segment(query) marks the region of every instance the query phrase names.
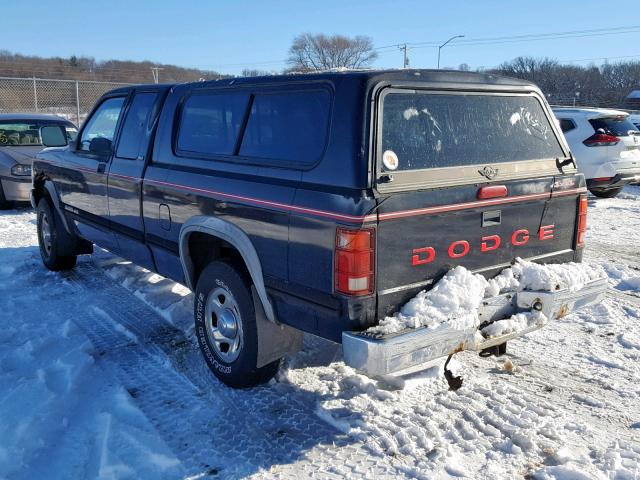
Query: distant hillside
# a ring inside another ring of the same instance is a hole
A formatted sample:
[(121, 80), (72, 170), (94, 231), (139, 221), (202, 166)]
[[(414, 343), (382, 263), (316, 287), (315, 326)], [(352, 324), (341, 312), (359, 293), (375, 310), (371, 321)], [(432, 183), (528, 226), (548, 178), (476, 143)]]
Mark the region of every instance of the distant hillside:
[(0, 50), (0, 77), (32, 77), (56, 79), (86, 80), (131, 83), (153, 83), (152, 67), (160, 67), (159, 74), (159, 83), (166, 83), (196, 81), (203, 79), (217, 79), (231, 76), (212, 71), (184, 68), (173, 65), (165, 65), (144, 61), (140, 62), (115, 60), (97, 61), (93, 58), (72, 56), (68, 58), (57, 57), (47, 58), (14, 54), (8, 51)]

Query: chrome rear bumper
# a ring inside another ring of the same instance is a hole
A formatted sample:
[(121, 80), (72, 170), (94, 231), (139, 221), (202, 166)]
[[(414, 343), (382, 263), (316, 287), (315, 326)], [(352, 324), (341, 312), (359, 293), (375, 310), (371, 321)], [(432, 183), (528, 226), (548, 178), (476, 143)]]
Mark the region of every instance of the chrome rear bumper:
[[(384, 375), (408, 369), (463, 350), (482, 350), (521, 336), (542, 327), (545, 323), (536, 323), (521, 330), (490, 338), (484, 338), (478, 329), (456, 330), (445, 324), (430, 328), (411, 329), (389, 335), (378, 335), (365, 332), (344, 332), (342, 336), (343, 353), (346, 364), (369, 375)], [(561, 290), (553, 292), (535, 291), (526, 291), (504, 294), (486, 301), (478, 310), (481, 323), (498, 321), (509, 318), (512, 314), (537, 310), (544, 314), (548, 320), (556, 320), (585, 306), (602, 300), (607, 288), (607, 279), (599, 279), (591, 282), (578, 291)]]

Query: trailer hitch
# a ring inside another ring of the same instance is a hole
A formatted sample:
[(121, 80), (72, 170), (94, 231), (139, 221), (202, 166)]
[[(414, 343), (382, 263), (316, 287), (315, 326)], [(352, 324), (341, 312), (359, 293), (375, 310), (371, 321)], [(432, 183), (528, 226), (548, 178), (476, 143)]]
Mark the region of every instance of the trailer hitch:
[(507, 343), (505, 342), (501, 344), (489, 347), (484, 349), (479, 352), (479, 356), (483, 357), (483, 358), (487, 357), (494, 356), (498, 357), (506, 354)]
[(444, 375), (447, 382), (450, 390), (455, 391), (461, 388), (462, 384), (463, 384), (463, 380), (461, 376), (454, 376), (452, 371), (448, 369), (448, 365), (450, 361), (454, 354), (450, 354), (447, 359), (444, 365)]

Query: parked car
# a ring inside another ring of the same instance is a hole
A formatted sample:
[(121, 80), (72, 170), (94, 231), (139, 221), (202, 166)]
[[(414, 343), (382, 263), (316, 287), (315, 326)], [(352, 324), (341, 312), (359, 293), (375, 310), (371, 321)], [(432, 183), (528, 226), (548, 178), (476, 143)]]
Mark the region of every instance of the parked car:
[(640, 113), (630, 113), (628, 119), (632, 123), (640, 130)]
[[(73, 268), (77, 255), (90, 253), (94, 243), (194, 290), (195, 333), (210, 370), (230, 387), (248, 387), (273, 377), (283, 355), (301, 348), (302, 330), (343, 344), (345, 363), (372, 375), (394, 373), (464, 349), (486, 350), (527, 332), (515, 331), (488, 339), (477, 330), (421, 328), (379, 336), (366, 331), (458, 264), (491, 278), (518, 257), (541, 263), (580, 262), (583, 254), (587, 203), (584, 176), (576, 173), (567, 145), (540, 90), (524, 81), (483, 74), (420, 70), (321, 73), (224, 80), (174, 85), (131, 86), (113, 90), (100, 99), (77, 136), (69, 145), (61, 128), (43, 127), (44, 150), (34, 163), (32, 204), (37, 207), (38, 236), (43, 263), (53, 271)], [(484, 308), (483, 325), (507, 318), (516, 311), (549, 310), (549, 320), (600, 298), (607, 283), (587, 284), (583, 289), (531, 293), (528, 304), (515, 294), (502, 294)]]
[(607, 198), (614, 197), (628, 184), (640, 181), (640, 131), (629, 119), (629, 113), (621, 111), (606, 109), (563, 107), (553, 107), (554, 112), (578, 165), (578, 170), (585, 175), (588, 189), (596, 196)]
[[(628, 117), (631, 122), (640, 130), (640, 113), (630, 113), (629, 117)], [(640, 177), (633, 182), (632, 181), (632, 185), (640, 185)]]
[(49, 115), (27, 114), (0, 114), (0, 209), (5, 209), (11, 207), (13, 201), (21, 201), (28, 202), (30, 198), (31, 184), (31, 166), (36, 154), (43, 148), (40, 137), (40, 129), (47, 125), (58, 125), (63, 127), (69, 140), (74, 139), (77, 132), (75, 125), (60, 117)]

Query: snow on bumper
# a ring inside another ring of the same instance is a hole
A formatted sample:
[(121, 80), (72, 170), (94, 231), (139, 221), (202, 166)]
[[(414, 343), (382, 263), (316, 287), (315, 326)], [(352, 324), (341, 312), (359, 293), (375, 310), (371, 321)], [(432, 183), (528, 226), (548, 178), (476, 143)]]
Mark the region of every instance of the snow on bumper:
[[(480, 350), (494, 346), (541, 328), (547, 322), (534, 320), (521, 329), (487, 338), (475, 327), (464, 330), (458, 330), (445, 323), (438, 326), (429, 328), (407, 329), (401, 332), (386, 335), (367, 332), (343, 332), (342, 341), (345, 364), (371, 375), (384, 375), (414, 367), (463, 350)], [(502, 294), (483, 303), (477, 311), (482, 322), (499, 322), (507, 319), (513, 314), (525, 312), (538, 313), (535, 318), (554, 320), (559, 319), (572, 312), (603, 299), (607, 286), (607, 279), (597, 279), (586, 284), (581, 290), (573, 291), (565, 289), (552, 292), (542, 291), (524, 291)]]

